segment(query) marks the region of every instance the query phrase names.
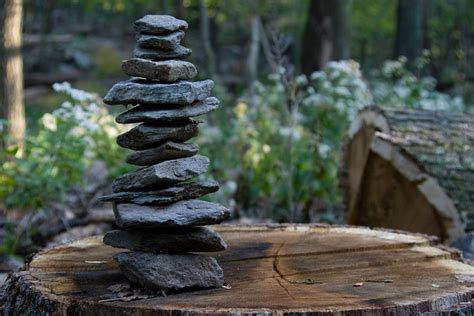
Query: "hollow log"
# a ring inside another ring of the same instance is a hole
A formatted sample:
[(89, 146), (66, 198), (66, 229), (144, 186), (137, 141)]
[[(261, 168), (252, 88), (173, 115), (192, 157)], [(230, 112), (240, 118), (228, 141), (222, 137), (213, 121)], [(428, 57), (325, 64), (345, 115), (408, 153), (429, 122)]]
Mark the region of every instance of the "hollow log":
[(101, 236), (84, 239), (52, 248), (37, 254), (21, 272), (11, 275), (7, 282), (3, 297), (3, 312), (7, 315), (140, 315), (275, 314), (360, 315), (402, 315), (446, 311), (472, 311), (472, 296), (474, 292), (474, 267), (461, 262), (457, 253), (435, 245), (435, 239), (423, 235), (359, 227), (318, 225), (277, 225), (273, 226), (220, 226), (214, 227), (229, 244), (229, 249), (215, 256), (225, 271), (226, 286), (222, 288), (163, 295), (159, 293), (135, 297), (135, 300), (125, 301), (124, 295), (113, 291), (127, 283), (111, 256), (122, 250), (104, 245)]
[(380, 107), (367, 107), (360, 112), (347, 131), (340, 173), (341, 183), (345, 196), (345, 204), (349, 224), (400, 229), (439, 236), (446, 242), (451, 242), (462, 236), (465, 232), (474, 230), (474, 116), (464, 113)]

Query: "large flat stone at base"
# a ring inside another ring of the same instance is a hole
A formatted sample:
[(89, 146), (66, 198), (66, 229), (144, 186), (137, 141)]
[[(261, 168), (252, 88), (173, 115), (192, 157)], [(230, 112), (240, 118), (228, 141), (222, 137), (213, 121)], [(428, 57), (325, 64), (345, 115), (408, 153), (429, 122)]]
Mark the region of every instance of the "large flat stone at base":
[(207, 256), (189, 254), (183, 255), (156, 254), (141, 252), (129, 252), (114, 254), (114, 258), (118, 263), (121, 270), (132, 283), (138, 284), (148, 289), (157, 291), (161, 290), (170, 291), (178, 291), (188, 289), (206, 288), (221, 287), (224, 282), (224, 275), (222, 270), (215, 259)]
[(117, 137), (117, 144), (122, 147), (137, 150), (147, 149), (151, 147), (159, 145), (167, 141), (184, 142), (198, 135), (199, 130), (198, 126), (198, 122), (189, 119), (189, 120), (182, 122), (177, 122), (170, 124), (161, 124), (159, 126), (143, 123), (122, 134)]
[(194, 117), (209, 113), (217, 109), (219, 104), (218, 98), (211, 97), (202, 101), (198, 101), (192, 104), (180, 107), (170, 108), (164, 108), (160, 106), (143, 105), (132, 108), (120, 114), (116, 118), (116, 122), (123, 124), (142, 122), (169, 122), (179, 120), (183, 120), (190, 117)]
[(168, 141), (157, 147), (138, 151), (134, 152), (127, 156), (126, 161), (127, 163), (142, 166), (146, 166), (151, 165), (167, 160), (189, 157), (193, 156), (199, 152), (199, 146), (195, 144), (183, 143), (179, 143)]
[(141, 192), (137, 191), (131, 191), (115, 193), (101, 197), (100, 200), (103, 201), (129, 203), (141, 205), (163, 205), (173, 203), (181, 200), (194, 199), (210, 193), (218, 191), (219, 187), (218, 182), (211, 180), (206, 181), (202, 181), (187, 183), (179, 183), (174, 186), (158, 190)]
[(188, 23), (186, 21), (178, 19), (172, 16), (168, 15), (147, 15), (134, 22), (134, 31), (138, 33), (159, 34), (167, 34), (176, 31), (181, 30), (185, 31), (188, 27)]
[(165, 161), (155, 165), (124, 174), (116, 178), (112, 183), (112, 188), (113, 192), (130, 191), (139, 190), (178, 183), (179, 182), (186, 181), (207, 171), (209, 164), (209, 160), (206, 156), (197, 155), (192, 157)]
[(157, 104), (184, 105), (203, 100), (209, 97), (214, 84), (213, 80), (193, 81), (180, 81), (173, 83), (160, 83), (139, 79), (132, 79), (117, 83), (111, 88), (103, 99), (105, 103), (110, 105), (125, 104)]
[(137, 58), (149, 59), (156, 60), (183, 58), (190, 56), (192, 54), (192, 50), (181, 45), (179, 45), (175, 47), (175, 49), (170, 51), (168, 50), (160, 50), (140, 47), (138, 46), (134, 48), (133, 52), (133, 56)]
[(107, 232), (104, 236), (103, 242), (111, 247), (124, 248), (134, 251), (138, 251), (162, 253), (174, 253), (199, 252), (213, 252), (226, 250), (227, 246), (223, 239), (215, 232), (211, 229), (206, 227), (193, 227), (193, 228), (178, 230), (174, 229), (150, 230), (115, 230)]
[(223, 206), (218, 204), (199, 200), (184, 200), (165, 206), (144, 206), (126, 203), (115, 204), (114, 209), (115, 219), (118, 226), (125, 229), (144, 228), (159, 228), (199, 226), (217, 224), (230, 217), (230, 211)]
[(133, 59), (125, 60), (122, 64), (122, 70), (128, 75), (136, 77), (142, 77), (148, 79), (153, 79), (166, 82), (174, 82), (178, 80), (188, 80), (194, 78), (197, 74), (197, 69), (192, 63), (180, 60), (174, 60), (154, 61), (146, 59), (136, 58), (131, 58)]

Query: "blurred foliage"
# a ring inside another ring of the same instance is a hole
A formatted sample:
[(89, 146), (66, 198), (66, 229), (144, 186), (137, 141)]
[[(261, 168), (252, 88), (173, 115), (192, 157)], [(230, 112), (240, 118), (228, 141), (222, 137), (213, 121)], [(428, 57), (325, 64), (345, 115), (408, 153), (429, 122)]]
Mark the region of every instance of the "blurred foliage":
[(122, 76), (121, 64), (122, 60), (122, 55), (118, 53), (116, 48), (106, 43), (102, 45), (98, 45), (94, 54), (94, 69), (98, 76), (105, 77)]
[[(354, 61), (331, 62), (321, 71), (313, 73), (308, 79), (303, 75), (293, 77), (293, 85), (297, 87), (299, 98), (295, 124), (292, 125), (284, 108), (287, 104), (287, 98), (280, 74), (273, 74), (265, 81), (257, 84), (257, 102), (255, 107), (251, 107), (248, 96), (244, 95), (237, 100), (235, 106), (231, 106), (224, 96), (221, 108), (212, 115), (203, 126), (199, 140), (203, 152), (211, 157), (213, 174), (223, 183), (223, 190), (212, 198), (236, 208), (240, 215), (259, 217), (269, 217), (279, 221), (288, 221), (291, 217), (287, 199), (290, 184), (293, 188), (297, 220), (317, 219), (333, 222), (342, 220), (337, 216), (338, 204), (341, 198), (337, 183), (337, 170), (340, 159), (344, 132), (357, 112), (365, 106), (374, 104), (448, 110), (461, 110), (465, 107), (460, 97), (453, 97), (435, 90), (436, 81), (430, 77), (418, 77), (406, 67), (406, 62), (402, 59), (395, 61), (386, 61), (383, 67), (364, 76), (358, 63)], [(290, 151), (293, 155), (294, 173), (288, 174)], [(419, 73), (427, 62), (419, 60)], [(294, 140), (289, 148), (289, 136)], [(222, 91), (222, 87), (218, 85), (215, 90)], [(291, 175), (291, 182), (286, 181)]]
[[(194, 49), (191, 59), (198, 66), (200, 78), (213, 78), (216, 83), (214, 94), (222, 101), (219, 109), (202, 119), (201, 134), (196, 140), (201, 146), (201, 153), (210, 156), (212, 175), (221, 182), (221, 190), (207, 198), (229, 205), (241, 215), (271, 217), (277, 220), (289, 220), (293, 211), (303, 220), (341, 221), (337, 212), (340, 199), (336, 176), (344, 130), (360, 108), (373, 103), (427, 109), (469, 110), (474, 98), (474, 68), (470, 62), (474, 53), (471, 43), (474, 26), (474, 2), (467, 0), (427, 0), (424, 46), (425, 54), (413, 69), (408, 70), (404, 59), (393, 55), (393, 45), (396, 29), (397, 2), (390, 0), (352, 0), (351, 32), (350, 41), (352, 61), (331, 62), (322, 70), (307, 77), (294, 75), (291, 79), (299, 100), (294, 108), (290, 108), (281, 73), (272, 74), (263, 46), (258, 61), (258, 80), (255, 97), (250, 95), (246, 64), (250, 43), (250, 18), (259, 16), (266, 34), (275, 31), (283, 34), (288, 47), (285, 53), (298, 70), (302, 35), (307, 15), (309, 1), (231, 0), (226, 1), (204, 0), (210, 21), (212, 46), (215, 51), (218, 65), (216, 74), (205, 74), (207, 58), (202, 48), (201, 19), (197, 0), (172, 1), (124, 0), (67, 0), (49, 1), (25, 0), (25, 32), (45, 35), (74, 34), (73, 40), (61, 46), (43, 45), (28, 50), (24, 68), (33, 72), (53, 72), (65, 64), (73, 64), (82, 70), (84, 75), (75, 86), (102, 94), (120, 75), (120, 60), (131, 54), (133, 39), (132, 22), (147, 13), (168, 13), (186, 19), (190, 24), (184, 44)], [(49, 202), (58, 200), (73, 183), (80, 183), (83, 172), (95, 158), (105, 160), (109, 166), (111, 178), (128, 168), (123, 161), (126, 152), (116, 145), (114, 138), (118, 130), (109, 113), (97, 99), (78, 100), (71, 96), (72, 88), (68, 87), (66, 93), (39, 97), (27, 103), (29, 123), (28, 146), (23, 156), (17, 156), (14, 147), (0, 154), (0, 198), (7, 207), (13, 209), (43, 209)], [(74, 133), (85, 121), (95, 123), (78, 134)], [(294, 210), (289, 210), (289, 191), (293, 192)], [(83, 59), (85, 53), (93, 63), (90, 68)], [(83, 117), (70, 116), (66, 113), (84, 113)]]
[(65, 193), (75, 184), (81, 184), (83, 173), (93, 160), (100, 159), (107, 163), (111, 177), (121, 174), (127, 166), (123, 165), (124, 150), (116, 146), (115, 139), (120, 131), (113, 119), (97, 96), (71, 87), (68, 83), (54, 85), (55, 90), (66, 95), (68, 100), (63, 102), (59, 108), (42, 116), (37, 131), (28, 135), (26, 139), (26, 150), (21, 154), (15, 146), (0, 152), (0, 200), (7, 209), (14, 210), (45, 210), (48, 203), (61, 201)]

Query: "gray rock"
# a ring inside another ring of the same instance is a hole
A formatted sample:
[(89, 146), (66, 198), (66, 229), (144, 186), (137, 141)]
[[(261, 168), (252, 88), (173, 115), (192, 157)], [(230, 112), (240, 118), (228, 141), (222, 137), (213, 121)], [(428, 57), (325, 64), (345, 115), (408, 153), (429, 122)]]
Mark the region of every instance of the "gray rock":
[(185, 119), (189, 117), (193, 117), (205, 114), (213, 111), (218, 108), (219, 102), (217, 98), (211, 97), (202, 101), (198, 101), (192, 104), (181, 107), (169, 108), (164, 108), (160, 106), (143, 105), (135, 107), (122, 113), (116, 117), (116, 122), (123, 124), (141, 122), (167, 122)]
[(213, 203), (200, 200), (184, 200), (165, 206), (144, 206), (126, 203), (119, 203), (114, 206), (115, 219), (118, 226), (125, 229), (142, 228), (188, 227), (189, 226), (198, 226), (216, 224), (226, 219), (230, 216), (230, 211), (226, 208), (218, 204)]
[(137, 150), (141, 150), (149, 148), (153, 146), (161, 144), (167, 141), (184, 142), (198, 135), (198, 122), (189, 120), (184, 123), (182, 122), (177, 122), (172, 125), (157, 126), (145, 123), (139, 125), (117, 137), (117, 144), (122, 147)]
[(163, 35), (157, 35), (147, 34), (141, 33), (137, 35), (136, 39), (139, 46), (145, 48), (149, 48), (167, 50), (174, 50), (181, 42), (185, 35), (184, 31), (176, 31), (169, 34)]
[(131, 76), (157, 80), (167, 82), (174, 82), (178, 80), (188, 80), (194, 78), (197, 74), (196, 68), (192, 63), (184, 61), (178, 60), (154, 61), (146, 59), (137, 58), (133, 58), (122, 62), (122, 70), (127, 74)]
[(165, 161), (158, 164), (121, 175), (112, 182), (112, 186), (113, 192), (130, 191), (142, 190), (147, 188), (151, 188), (160, 186), (169, 185), (188, 180), (207, 171), (209, 164), (209, 159), (204, 156), (199, 155), (192, 157)]
[(126, 161), (127, 163), (142, 166), (146, 166), (158, 163), (166, 160), (189, 157), (193, 156), (198, 153), (199, 147), (198, 145), (185, 143), (177, 143), (170, 141), (168, 141), (163, 144), (155, 148), (146, 149), (137, 151), (127, 156)]
[(100, 197), (100, 201), (119, 202), (123, 202), (141, 205), (163, 205), (173, 203), (181, 200), (197, 198), (210, 193), (218, 191), (219, 187), (218, 182), (212, 180), (204, 181), (186, 183), (181, 183), (174, 186), (153, 191), (138, 192), (132, 191), (120, 192)]
[(146, 15), (134, 23), (134, 28), (135, 32), (140, 33), (140, 32), (152, 34), (165, 34), (173, 32), (179, 30), (187, 30), (188, 26), (187, 22), (183, 20), (177, 19), (175, 17), (167, 15)]
[(208, 256), (187, 254), (183, 255), (157, 254), (141, 252), (127, 252), (114, 255), (114, 259), (118, 262), (119, 267), (124, 274), (130, 281), (148, 289), (157, 291), (161, 290), (170, 291), (177, 291), (194, 288), (206, 288), (221, 287), (224, 283), (224, 275), (222, 270), (214, 258)]
[(179, 58), (183, 58), (188, 57), (192, 54), (192, 50), (181, 45), (177, 45), (174, 50), (161, 50), (145, 48), (136, 46), (133, 51), (133, 56), (137, 58), (141, 58), (155, 60), (159, 60)]
[(179, 81), (175, 83), (169, 83), (167, 84), (152, 82), (140, 79), (132, 79), (125, 81), (119, 82), (112, 87), (104, 98), (104, 102), (110, 105), (125, 104), (157, 104), (180, 105), (184, 105), (203, 100), (209, 97), (214, 84), (212, 80), (194, 81)]
[(165, 229), (158, 231), (156, 229), (150, 230), (127, 230), (129, 231), (117, 230), (109, 231), (104, 235), (103, 242), (111, 247), (124, 248), (134, 251), (138, 251), (162, 253), (208, 252), (223, 251), (228, 247), (223, 239), (214, 231), (206, 227), (193, 227), (185, 229)]

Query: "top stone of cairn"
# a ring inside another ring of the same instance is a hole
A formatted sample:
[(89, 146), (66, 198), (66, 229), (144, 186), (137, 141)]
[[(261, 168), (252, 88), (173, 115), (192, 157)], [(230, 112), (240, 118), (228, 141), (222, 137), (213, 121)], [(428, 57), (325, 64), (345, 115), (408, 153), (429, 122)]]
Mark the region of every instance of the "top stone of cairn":
[(187, 30), (188, 26), (187, 22), (183, 20), (177, 19), (175, 17), (167, 15), (147, 15), (140, 19), (135, 22), (134, 27), (135, 32), (139, 33), (154, 34), (158, 35), (165, 34), (180, 30)]

